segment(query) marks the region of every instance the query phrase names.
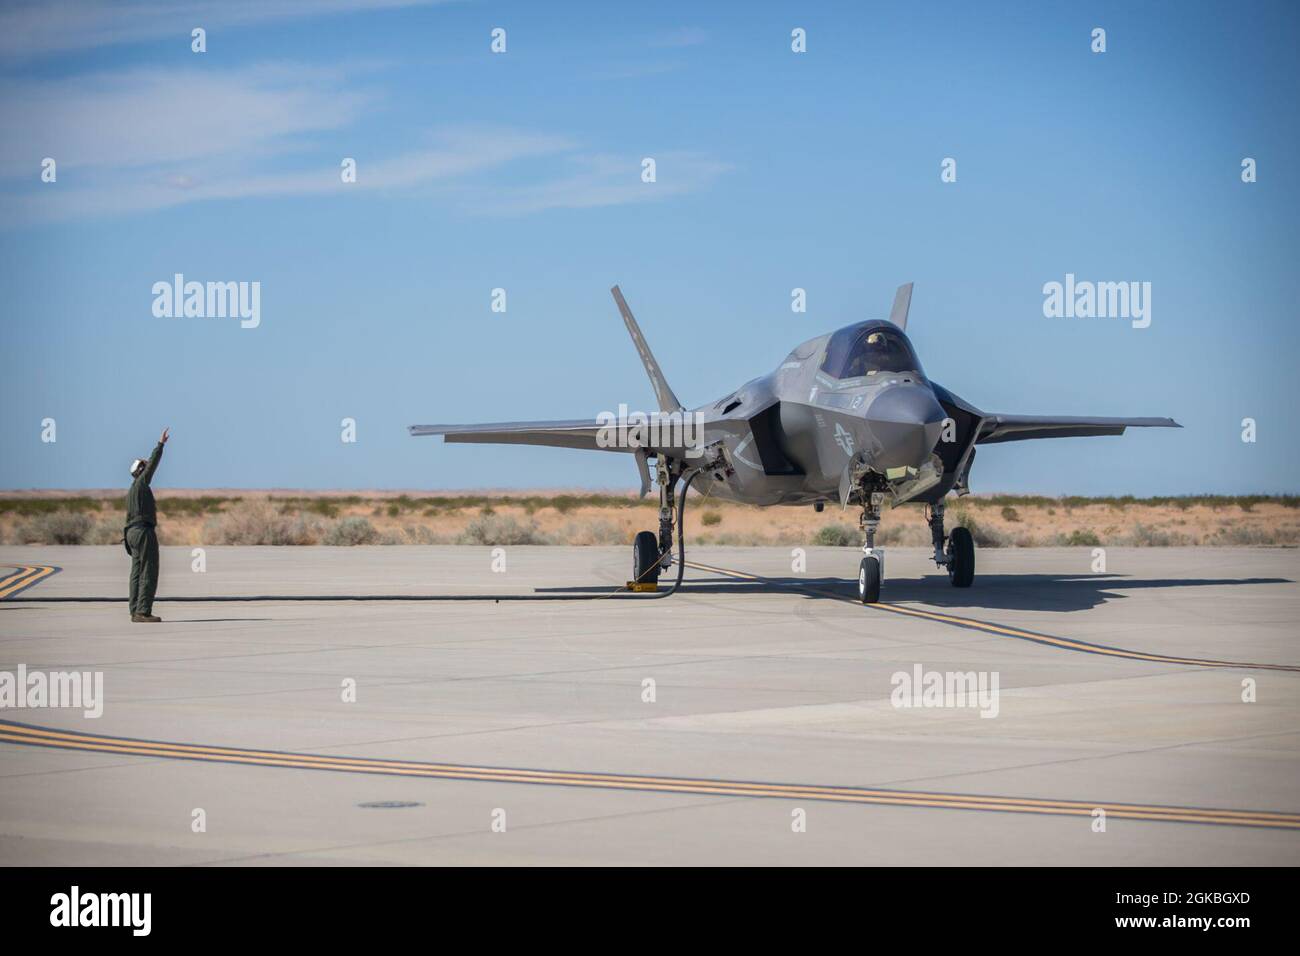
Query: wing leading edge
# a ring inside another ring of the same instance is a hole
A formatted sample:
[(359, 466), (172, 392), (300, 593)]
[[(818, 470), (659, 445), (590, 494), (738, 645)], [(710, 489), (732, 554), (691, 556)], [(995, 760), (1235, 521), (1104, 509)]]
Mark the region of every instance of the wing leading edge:
[(983, 419), (977, 444), (988, 444), (1024, 440), (1046, 438), (1122, 435), (1127, 427), (1183, 427), (1172, 419), (1160, 417), (1089, 417), (986, 414)]
[(678, 457), (696, 454), (702, 439), (699, 421), (686, 412), (648, 413), (639, 419), (633, 415), (619, 421), (610, 412), (586, 419), (456, 425), (452, 424), (414, 425), (407, 427), (411, 436), (441, 435), (449, 443), (515, 444), (635, 453), (639, 450), (651, 456), (660, 452)]
[(604, 447), (596, 439), (601, 427), (595, 418), (572, 420), (492, 423), (468, 425), (441, 424), (408, 426), (411, 436), (442, 435), (447, 443), (477, 443), (537, 445), (591, 450), (630, 451), (630, 448)]

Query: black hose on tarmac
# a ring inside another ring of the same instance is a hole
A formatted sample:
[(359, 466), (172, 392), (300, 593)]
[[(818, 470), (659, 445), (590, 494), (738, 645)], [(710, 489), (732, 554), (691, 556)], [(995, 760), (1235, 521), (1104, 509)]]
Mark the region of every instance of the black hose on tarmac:
[(677, 543), (678, 547), (676, 579), (669, 589), (652, 594), (647, 598), (665, 598), (675, 593), (682, 583), (685, 569), (684, 550), (684, 516), (687, 494), (692, 482), (701, 473), (698, 468), (689, 473), (685, 479), (678, 502), (677, 519)]

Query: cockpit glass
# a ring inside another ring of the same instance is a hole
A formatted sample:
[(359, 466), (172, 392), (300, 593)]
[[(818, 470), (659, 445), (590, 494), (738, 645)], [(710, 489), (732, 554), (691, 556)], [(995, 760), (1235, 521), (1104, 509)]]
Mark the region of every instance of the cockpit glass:
[(835, 379), (848, 379), (864, 376), (874, 372), (886, 372), (921, 371), (920, 363), (905, 336), (901, 332), (879, 327), (872, 328), (850, 327), (834, 333), (828, 343), (826, 355), (820, 370)]

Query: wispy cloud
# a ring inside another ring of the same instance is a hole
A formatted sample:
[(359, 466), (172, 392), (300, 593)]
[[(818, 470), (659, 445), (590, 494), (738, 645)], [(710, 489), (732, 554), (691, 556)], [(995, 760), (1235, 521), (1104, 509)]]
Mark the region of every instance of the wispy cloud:
[[(640, 182), (640, 157), (613, 157), (594, 152), (566, 136), (498, 125), (447, 125), (430, 129), (412, 145), (409, 134), (387, 147), (354, 131), (369, 107), (384, 103), (381, 94), (356, 87), (356, 68), (273, 64), (215, 73), (188, 68), (139, 70), (10, 84), (0, 96), (0, 218), (7, 226), (149, 212), (195, 202), (318, 195), (396, 194), (456, 203), (472, 214), (526, 214), (554, 208), (582, 208), (662, 199), (704, 187), (728, 167), (702, 154), (670, 151), (658, 156), (659, 182)], [(40, 183), (41, 161), (48, 156), (57, 162), (58, 182)], [(357, 159), (357, 182), (343, 183), (339, 164), (345, 156)], [(474, 177), (509, 166), (488, 189)]]
[(486, 192), (467, 192), (464, 197), (467, 204), (481, 212), (498, 215), (529, 214), (557, 208), (587, 208), (657, 201), (702, 189), (732, 167), (728, 164), (695, 152), (672, 151), (656, 154), (656, 183), (641, 182), (641, 158), (629, 156), (595, 155), (569, 157), (568, 163), (574, 170), (557, 178)]
[(0, 12), (0, 60), (22, 60), (55, 53), (154, 40), (172, 35), (187, 44), (190, 31), (197, 26), (213, 31), (279, 21), (445, 3), (452, 0), (179, 0), (11, 0)]
[(418, 194), (420, 187), (445, 185), (463, 177), (527, 159), (551, 155), (574, 147), (564, 138), (532, 132), (488, 127), (460, 127), (429, 132), (429, 146), (374, 160), (359, 159), (357, 181), (343, 184), (337, 158), (287, 171), (261, 172), (243, 163), (232, 166), (218, 159), (179, 167), (110, 172), (97, 170), (83, 186), (38, 186), (14, 193), (0, 194), (0, 216), (14, 225), (149, 212), (189, 203), (222, 200), (334, 195), (344, 197), (370, 193)]
[(111, 74), (89, 74), (58, 81), (8, 83), (0, 99), (0, 177), (32, 176), (42, 158), (54, 157), (62, 170), (83, 167), (158, 167), (225, 156), (241, 156), (287, 148), (305, 134), (338, 129), (354, 121), (367, 101), (367, 94), (343, 88), (343, 72), (282, 63), (214, 74), (198, 70), (145, 70)]
[(708, 38), (707, 34), (702, 28), (685, 26), (674, 30), (652, 36), (648, 42), (649, 46), (656, 48), (681, 48), (700, 45), (706, 42)]

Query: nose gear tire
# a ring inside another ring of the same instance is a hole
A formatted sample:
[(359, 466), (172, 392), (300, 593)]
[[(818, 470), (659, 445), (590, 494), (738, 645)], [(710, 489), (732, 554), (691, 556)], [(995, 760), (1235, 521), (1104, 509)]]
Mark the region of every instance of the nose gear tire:
[(860, 602), (864, 604), (878, 603), (881, 589), (881, 567), (878, 559), (871, 556), (862, 558), (858, 579), (858, 594)]

